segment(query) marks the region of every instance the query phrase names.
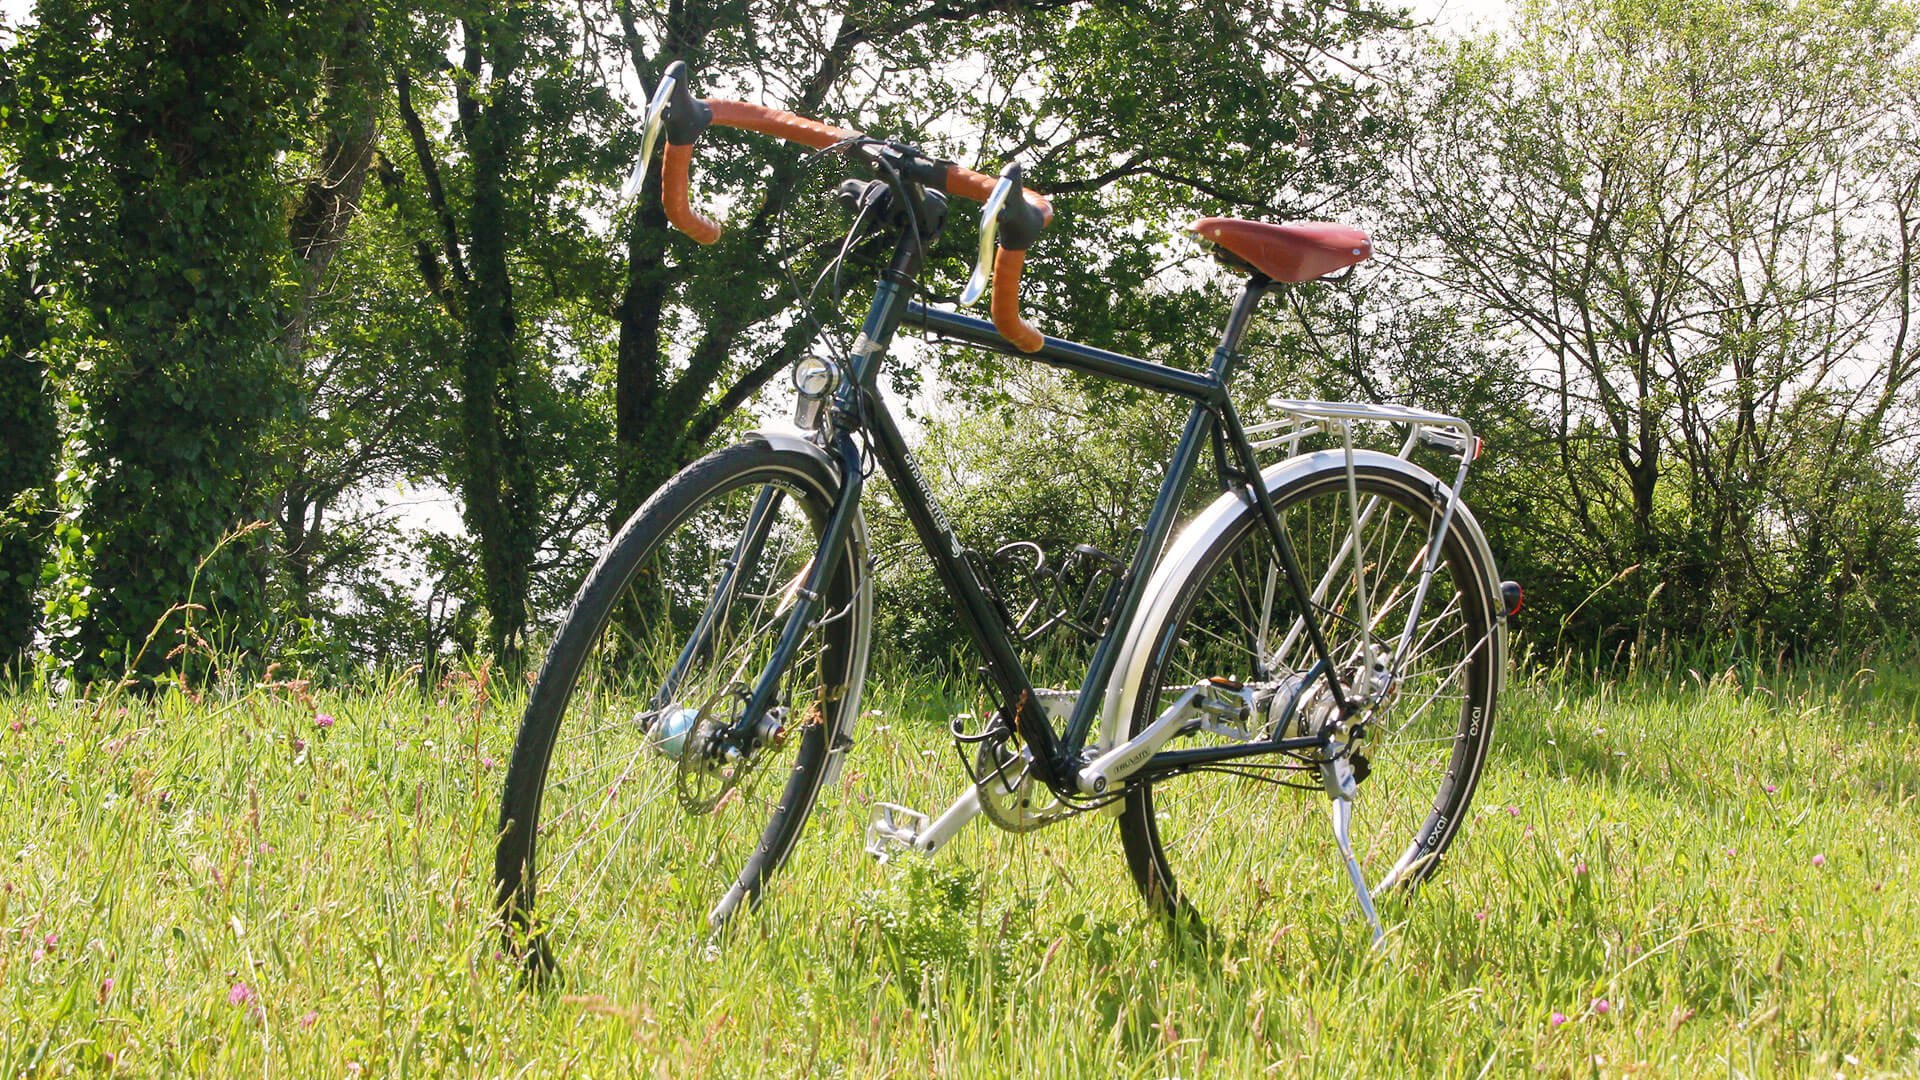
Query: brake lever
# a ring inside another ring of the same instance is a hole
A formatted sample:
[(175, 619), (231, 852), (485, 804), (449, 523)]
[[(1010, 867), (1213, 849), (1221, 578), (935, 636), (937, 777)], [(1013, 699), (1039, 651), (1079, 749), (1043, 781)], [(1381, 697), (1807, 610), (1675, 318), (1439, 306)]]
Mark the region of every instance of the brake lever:
[(684, 71), (684, 64), (676, 61), (663, 77), (644, 114), (642, 147), (631, 173), (621, 188), (620, 198), (623, 202), (633, 197), (642, 186), (650, 161), (664, 128), (665, 112), (678, 83), (678, 73)]
[(1016, 166), (1010, 166), (1003, 173), (982, 207), (980, 229), (980, 244), (977, 262), (959, 301), (960, 306), (970, 305), (978, 301), (986, 292), (996, 250), (1001, 212), (1014, 190), (1018, 175)]

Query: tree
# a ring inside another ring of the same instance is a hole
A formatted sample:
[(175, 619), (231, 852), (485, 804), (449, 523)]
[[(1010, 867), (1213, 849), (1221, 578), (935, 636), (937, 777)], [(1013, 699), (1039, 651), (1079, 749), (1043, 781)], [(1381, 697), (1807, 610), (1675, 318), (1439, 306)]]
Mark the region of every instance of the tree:
[[(477, 3), (433, 14), (456, 29), (460, 64), (447, 64), (446, 25), (431, 20), (389, 74), (413, 172), (405, 176), (392, 161), (381, 177), (402, 220), (412, 227), (422, 284), (459, 329), (457, 387), (460, 423), (446, 459), (477, 546), (493, 654), (512, 661), (524, 645), (536, 560), (551, 505), (541, 466), (559, 450), (592, 457), (592, 449), (563, 441), (576, 417), (566, 408), (565, 369), (583, 358), (567, 347), (536, 362), (536, 350), (560, 344), (570, 335), (556, 325), (579, 318), (578, 297), (605, 290), (595, 282), (606, 262), (604, 240), (586, 223), (581, 181), (612, 178), (626, 145), (610, 132), (618, 113), (600, 72), (582, 51), (592, 39), (561, 8)], [(444, 139), (422, 94), (429, 76), (454, 115)], [(549, 470), (546, 475), (578, 478), (571, 470)]]
[[(624, 42), (638, 78), (649, 86), (670, 59), (689, 59), (700, 93), (756, 99), (909, 142), (987, 170), (1018, 157), (1034, 187), (1054, 195), (1057, 217), (1028, 262), (1027, 306), (1048, 331), (1183, 364), (1207, 355), (1230, 301), (1182, 264), (1200, 256), (1186, 240), (1167, 258), (1171, 228), (1207, 212), (1285, 219), (1317, 216), (1379, 169), (1381, 155), (1398, 135), (1351, 56), (1401, 25), (1394, 15), (1369, 5), (1280, 7), (1266, 4), (850, 3), (828, 11), (677, 3), (652, 23), (623, 6)], [(802, 154), (793, 148), (715, 131), (696, 156), (696, 189), (731, 208), (728, 233), (710, 250), (666, 230), (651, 175), (627, 236), (626, 288), (621, 295), (617, 414), (621, 478), (616, 508), (625, 511), (694, 454), (775, 374), (817, 344), (810, 322), (797, 318), (766, 241), (775, 220), (803, 212)], [(1126, 535), (1109, 535), (1154, 488), (1156, 455), (1179, 424), (1179, 408), (1130, 390), (1034, 376), (1018, 359), (969, 354), (940, 356), (941, 374), (982, 415), (935, 427), (927, 455), (968, 541), (988, 549), (1018, 537), (1060, 544), (1070, 537), (1124, 551)], [(904, 562), (883, 571), (900, 623), (888, 638), (935, 657), (954, 641), (954, 626), (914, 598), (928, 596), (932, 583)], [(912, 538), (878, 505), (876, 544), (892, 553), (909, 551)], [(956, 202), (948, 229), (953, 251), (969, 249), (973, 208)], [(1037, 477), (1024, 450), (1064, 446), (1078, 451)], [(935, 263), (929, 292), (956, 285), (963, 263)], [(918, 374), (896, 357), (891, 371), (909, 385)]]
[[(986, 168), (1023, 158), (1033, 186), (1057, 195), (1059, 216), (1030, 262), (1030, 304), (1056, 331), (1136, 347), (1181, 324), (1163, 318), (1183, 305), (1153, 295), (1158, 258), (1140, 233), (1158, 234), (1169, 214), (1199, 208), (1298, 217), (1324, 205), (1338, 185), (1365, 173), (1384, 131), (1359, 80), (1329, 60), (1399, 24), (1371, 5), (1281, 7), (1257, 3), (1092, 5), (984, 0), (965, 3), (854, 2), (829, 8), (678, 3), (647, 21), (626, 2), (616, 5), (635, 76), (650, 86), (671, 59), (688, 59), (702, 91), (720, 96), (770, 96), (782, 107), (907, 140)], [(770, 226), (800, 195), (798, 149), (721, 135), (703, 143), (698, 185), (734, 206), (729, 235), (709, 251), (666, 231), (652, 175), (626, 238), (626, 279), (616, 310), (621, 324), (616, 402), (621, 478), (615, 509), (625, 511), (694, 454), (770, 379), (813, 345), (811, 322), (791, 317), (791, 298), (763, 247)], [(972, 214), (956, 213), (952, 233), (965, 237)], [(970, 143), (952, 140), (957, 123)]]
[[(48, 332), (42, 281), (22, 223), (15, 218), (13, 193), (18, 183), (6, 158), (0, 155), (0, 675), (23, 659), (32, 645), (40, 622), (36, 593), (46, 558), (58, 435), (45, 364), (39, 353)], [(10, 108), (11, 90), (4, 53), (0, 53), (0, 111)]]
[(347, 4), (333, 27), (339, 36), (323, 51), (328, 60), (321, 72), (322, 95), (316, 118), (319, 134), (303, 157), (309, 164), (291, 209), (288, 229), (296, 286), (280, 345), (298, 374), (286, 430), (273, 440), (283, 450), (273, 516), (280, 542), (280, 559), (294, 616), (313, 617), (316, 561), (323, 545), (318, 541), (327, 511), (348, 485), (366, 478), (366, 469), (316, 466), (316, 439), (310, 438), (319, 406), (322, 419), (329, 407), (358, 416), (372, 414), (385, 423), (390, 413), (363, 409), (360, 401), (324, 402), (338, 359), (312, 347), (315, 327), (330, 296), (329, 274), (354, 227), (377, 144), (376, 123), (382, 88), (373, 11), (368, 3)]
[[(66, 379), (79, 402), (70, 436), (88, 487), (81, 522), (89, 555), (90, 599), (74, 644), (83, 675), (116, 674), (175, 606), (191, 599), (209, 609), (229, 648), (258, 647), (266, 608), (250, 544), (235, 545), (204, 568), (201, 563), (239, 522), (259, 515), (265, 431), (290, 401), (282, 333), (288, 313), (286, 199), (275, 170), (277, 158), (295, 147), (318, 80), (319, 54), (343, 8), (238, 3), (211, 10), (130, 0), (43, 0), (14, 50), (18, 107), (6, 121), (22, 175), (35, 183), (31, 210), (44, 243), (43, 265), (71, 297), (72, 322), (62, 328), (74, 358)], [(165, 669), (174, 639), (167, 633), (139, 661), (144, 673)]]
[[(1910, 474), (1916, 456), (1909, 323), (1916, 157), (1911, 151), (1914, 8), (1849, 0), (1554, 0), (1525, 6), (1508, 37), (1438, 46), (1407, 96), (1424, 135), (1405, 161), (1410, 188), (1399, 230), (1412, 239), (1406, 265), (1429, 276), (1439, 294), (1484, 309), (1492, 331), (1527, 350), (1540, 381), (1553, 467), (1533, 521), (1573, 569), (1563, 610), (1598, 589), (1583, 632), (1592, 641), (1653, 631), (1695, 640), (1700, 629), (1774, 631), (1798, 648), (1833, 639), (1851, 625), (1840, 609), (1782, 619), (1786, 596), (1838, 597), (1901, 588), (1828, 526), (1864, 475)], [(1901, 514), (1898, 499), (1877, 503), (1882, 514)], [(1637, 574), (1637, 586), (1606, 589)]]

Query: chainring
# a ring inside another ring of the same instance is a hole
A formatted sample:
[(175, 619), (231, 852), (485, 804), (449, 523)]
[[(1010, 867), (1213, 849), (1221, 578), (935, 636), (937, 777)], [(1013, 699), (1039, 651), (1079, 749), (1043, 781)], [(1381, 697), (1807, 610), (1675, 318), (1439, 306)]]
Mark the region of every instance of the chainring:
[(1007, 740), (996, 738), (982, 741), (976, 751), (972, 769), (982, 811), (993, 824), (1009, 832), (1020, 833), (1030, 832), (1065, 817), (1071, 812), (1045, 785), (1038, 782), (1024, 752), (1014, 750)]

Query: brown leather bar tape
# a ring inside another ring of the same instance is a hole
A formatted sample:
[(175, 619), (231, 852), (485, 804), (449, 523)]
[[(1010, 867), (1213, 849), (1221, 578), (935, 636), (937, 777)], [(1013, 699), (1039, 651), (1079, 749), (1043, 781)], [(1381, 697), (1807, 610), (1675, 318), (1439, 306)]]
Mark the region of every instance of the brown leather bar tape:
[(722, 99), (706, 99), (715, 124), (769, 135), (818, 149), (822, 149), (849, 138), (858, 137), (859, 132), (836, 127), (817, 120), (754, 104)]
[[(956, 165), (949, 167), (947, 174), (947, 189), (949, 193), (978, 202), (984, 203), (990, 196), (999, 178)], [(1024, 196), (1041, 212), (1043, 224), (1050, 222), (1053, 214), (1052, 207), (1046, 197), (1030, 189), (1023, 189)]]
[(692, 146), (669, 145), (665, 149), (662, 178), (662, 204), (667, 217), (672, 225), (701, 244), (713, 244), (720, 237), (722, 229), (719, 223), (693, 210), (689, 202), (689, 175)]
[(993, 322), (997, 330), (1017, 348), (1024, 352), (1035, 352), (1043, 343), (1043, 335), (1023, 320), (1020, 313), (1019, 296), (1019, 284), (1026, 253), (1002, 248), (996, 252), (990, 309)]

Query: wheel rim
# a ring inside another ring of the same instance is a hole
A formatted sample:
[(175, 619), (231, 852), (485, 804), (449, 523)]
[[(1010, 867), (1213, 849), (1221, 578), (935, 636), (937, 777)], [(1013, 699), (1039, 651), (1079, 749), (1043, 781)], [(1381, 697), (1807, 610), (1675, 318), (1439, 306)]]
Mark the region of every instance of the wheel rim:
[[(567, 953), (594, 951), (612, 926), (638, 919), (683, 925), (696, 933), (724, 922), (780, 863), (810, 805), (827, 749), (827, 731), (846, 681), (845, 621), (831, 605), (844, 602), (847, 581), (830, 589), (828, 620), (817, 620), (803, 637), (776, 700), (787, 716), (781, 736), (740, 762), (724, 762), (697, 753), (701, 734), (726, 726), (738, 716), (782, 629), (818, 545), (824, 512), (817, 498), (786, 480), (749, 476), (707, 493), (660, 534), (639, 559), (582, 664), (549, 753), (520, 900), (544, 942)], [(672, 718), (695, 718), (677, 757), (667, 752)], [(758, 503), (767, 507), (761, 544), (741, 544)]]
[[(1450, 840), (1478, 769), (1490, 716), (1494, 625), (1484, 583), (1457, 528), (1451, 530), (1410, 636), (1407, 632), (1429, 541), (1439, 531), (1441, 511), (1418, 492), (1375, 478), (1358, 485), (1356, 502), (1341, 475), (1307, 485), (1278, 508), (1306, 579), (1315, 589), (1322, 628), (1350, 699), (1372, 703), (1375, 717), (1357, 748), (1371, 763), (1353, 807), (1354, 851), (1372, 888), (1418, 881)], [(1164, 780), (1137, 796), (1132, 811), (1148, 836), (1143, 886), (1220, 928), (1251, 924), (1299, 882), (1327, 882), (1338, 858), (1325, 817), (1327, 802), (1316, 767), (1269, 756), (1256, 761), (1297, 765), (1201, 773)], [(1154, 692), (1144, 695), (1134, 723), (1143, 724), (1199, 678), (1226, 676), (1254, 684), (1261, 699), (1280, 702), (1242, 732), (1201, 730), (1176, 739), (1169, 748), (1236, 742), (1272, 731), (1294, 699), (1290, 734), (1306, 733), (1333, 710), (1308, 637), (1266, 531), (1250, 518), (1217, 547), (1170, 620), (1179, 632), (1162, 637)], [(1363, 545), (1350, 543), (1357, 517)], [(1400, 654), (1397, 678), (1383, 677)]]

